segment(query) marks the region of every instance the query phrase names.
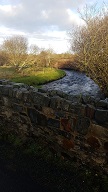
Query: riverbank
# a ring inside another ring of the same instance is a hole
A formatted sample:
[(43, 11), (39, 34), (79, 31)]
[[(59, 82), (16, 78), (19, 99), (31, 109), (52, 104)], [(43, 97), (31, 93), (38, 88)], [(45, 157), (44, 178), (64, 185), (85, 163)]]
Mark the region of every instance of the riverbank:
[[(78, 191), (85, 192), (83, 191), (90, 192), (102, 192), (100, 191), (107, 192), (108, 190), (108, 176), (98, 171), (94, 168), (91, 168), (86, 165), (78, 163), (74, 158), (74, 161), (70, 161), (64, 156), (61, 158), (56, 156), (56, 155), (49, 147), (44, 140), (35, 137), (34, 139), (31, 135), (31, 139), (26, 137), (27, 138), (22, 138), (17, 135), (14, 131), (10, 134), (9, 130), (14, 130), (14, 124), (10, 124), (7, 120), (4, 121), (1, 117), (0, 122), (0, 161), (1, 167), (6, 167), (1, 170), (8, 174), (8, 173), (15, 177), (17, 182), (16, 189), (19, 182), (23, 187), (21, 192), (25, 192), (30, 191), (36, 191), (36, 184), (41, 187), (41, 191), (43, 190), (49, 192), (80, 192)], [(16, 192), (18, 190), (14, 189), (12, 192)], [(34, 188), (30, 188), (31, 184), (32, 184)], [(24, 184), (25, 180), (28, 184)], [(0, 192), (5, 192), (4, 190)]]
[(45, 68), (44, 70), (37, 73), (32, 74), (34, 75), (30, 74), (28, 75), (30, 76), (15, 77), (11, 79), (13, 81), (17, 83), (22, 83), (32, 86), (36, 86), (41, 85), (46, 83), (51, 82), (55, 80), (57, 80), (63, 78), (65, 75), (65, 71), (52, 68)]
[(92, 96), (96, 98), (100, 98), (103, 99), (104, 97), (104, 96), (99, 87), (93, 80), (86, 76), (86, 74), (78, 71), (72, 70), (63, 70), (52, 68), (41, 68), (41, 70), (40, 71), (36, 71), (31, 68), (23, 69), (23, 70), (20, 74), (16, 73), (12, 67), (11, 68), (7, 67), (0, 67), (0, 78), (4, 78), (9, 79), (12, 81), (20, 83), (24, 83), (28, 85), (37, 86), (41, 86), (46, 90), (50, 91), (51, 90), (58, 90), (63, 92), (69, 95), (80, 96)]
[(10, 79), (12, 81), (20, 83), (24, 83), (28, 85), (35, 86), (41, 85), (46, 83), (51, 82), (55, 80), (63, 78), (66, 74), (65, 75), (65, 71), (58, 69), (48, 67), (44, 68), (39, 68), (41, 69), (36, 70), (32, 68), (27, 68), (23, 69), (19, 74), (17, 71), (16, 72), (14, 68), (10, 67), (0, 67), (0, 78), (3, 79)]

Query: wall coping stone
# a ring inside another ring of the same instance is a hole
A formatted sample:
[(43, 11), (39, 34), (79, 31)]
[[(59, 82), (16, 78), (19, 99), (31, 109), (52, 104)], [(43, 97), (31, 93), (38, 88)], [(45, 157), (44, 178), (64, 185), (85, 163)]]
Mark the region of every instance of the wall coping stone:
[[(91, 97), (86, 95), (87, 96), (77, 95), (69, 95), (60, 91), (56, 90), (48, 91), (44, 89), (40, 88), (38, 89), (32, 86), (25, 85), (24, 83), (15, 83), (8, 80), (2, 79), (0, 79), (0, 95), (6, 96), (9, 97), (14, 98), (25, 101), (30, 100), (28, 101), (33, 102), (38, 105), (40, 105), (38, 104), (45, 106), (49, 106), (53, 108), (54, 109), (55, 108), (67, 111), (69, 111), (70, 107), (71, 109), (73, 104), (73, 106), (83, 105), (87, 107), (87, 106), (91, 106), (91, 108), (95, 110), (94, 120), (98, 123), (107, 123), (108, 121), (108, 98), (103, 99)], [(99, 119), (101, 115), (101, 120), (99, 120)], [(99, 114), (99, 118), (98, 116)]]

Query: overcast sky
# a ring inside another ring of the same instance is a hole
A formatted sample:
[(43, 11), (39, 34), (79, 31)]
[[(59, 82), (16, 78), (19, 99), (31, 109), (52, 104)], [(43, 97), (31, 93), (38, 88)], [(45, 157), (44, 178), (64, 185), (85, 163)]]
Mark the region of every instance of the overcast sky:
[[(103, 1), (103, 0), (0, 0), (0, 44), (6, 36), (10, 36), (15, 34), (19, 34), (23, 35), (27, 37), (29, 41), (29, 44), (35, 44), (39, 46), (39, 47), (52, 48), (58, 53), (64, 52), (68, 51), (69, 48), (67, 38), (67, 32), (71, 30), (73, 23), (74, 25), (76, 24), (80, 25), (82, 22), (77, 12), (78, 9), (83, 9), (84, 4), (93, 4), (97, 2), (99, 6), (101, 6)], [(104, 2), (108, 5), (108, 0), (104, 0)]]

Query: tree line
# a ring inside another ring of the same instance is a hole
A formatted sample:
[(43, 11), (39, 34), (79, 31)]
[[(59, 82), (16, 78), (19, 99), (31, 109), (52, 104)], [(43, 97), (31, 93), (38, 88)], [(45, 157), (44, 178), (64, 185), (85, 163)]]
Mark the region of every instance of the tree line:
[(30, 45), (32, 46), (28, 47), (28, 40), (26, 37), (19, 35), (14, 35), (16, 36), (8, 37), (3, 41), (3, 42), (0, 48), (0, 66), (7, 65), (14, 67), (17, 71), (19, 71), (25, 67), (30, 66), (28, 67), (33, 66), (37, 67), (39, 66), (43, 67), (46, 66), (50, 66), (52, 63), (54, 51), (51, 49), (41, 49), (36, 45)]
[(28, 40), (26, 37), (19, 35), (14, 35), (16, 36), (7, 37), (3, 42), (1, 45), (0, 50), (0, 66), (4, 66), (5, 65), (13, 67), (17, 72), (19, 72), (25, 68), (27, 67), (31, 67), (35, 69), (33, 70), (38, 70), (39, 68), (46, 67), (51, 67), (62, 68), (66, 66), (66, 64), (68, 68), (72, 62), (74, 59), (74, 55), (71, 54), (67, 52), (68, 53), (63, 53), (59, 54), (55, 53), (53, 49), (51, 48), (47, 49), (43, 48), (40, 48), (36, 45), (35, 44), (28, 46)]

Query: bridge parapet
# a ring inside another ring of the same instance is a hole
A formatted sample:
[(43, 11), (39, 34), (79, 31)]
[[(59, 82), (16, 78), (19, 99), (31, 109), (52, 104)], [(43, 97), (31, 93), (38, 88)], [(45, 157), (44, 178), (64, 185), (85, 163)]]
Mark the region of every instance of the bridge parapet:
[(76, 95), (68, 95), (60, 91), (46, 91), (43, 89), (38, 89), (31, 86), (26, 85), (22, 83), (14, 83), (7, 80), (0, 80), (0, 118), (7, 119), (10, 123), (13, 122), (17, 126), (13, 129), (20, 134), (24, 134), (25, 136), (29, 136), (33, 135), (36, 136), (41, 137), (46, 140), (49, 145), (49, 148), (53, 148), (57, 153), (58, 155), (67, 156), (73, 159), (76, 157), (78, 161), (84, 162), (94, 166), (100, 167), (104, 170), (108, 172), (108, 98), (102, 100), (87, 96)]

